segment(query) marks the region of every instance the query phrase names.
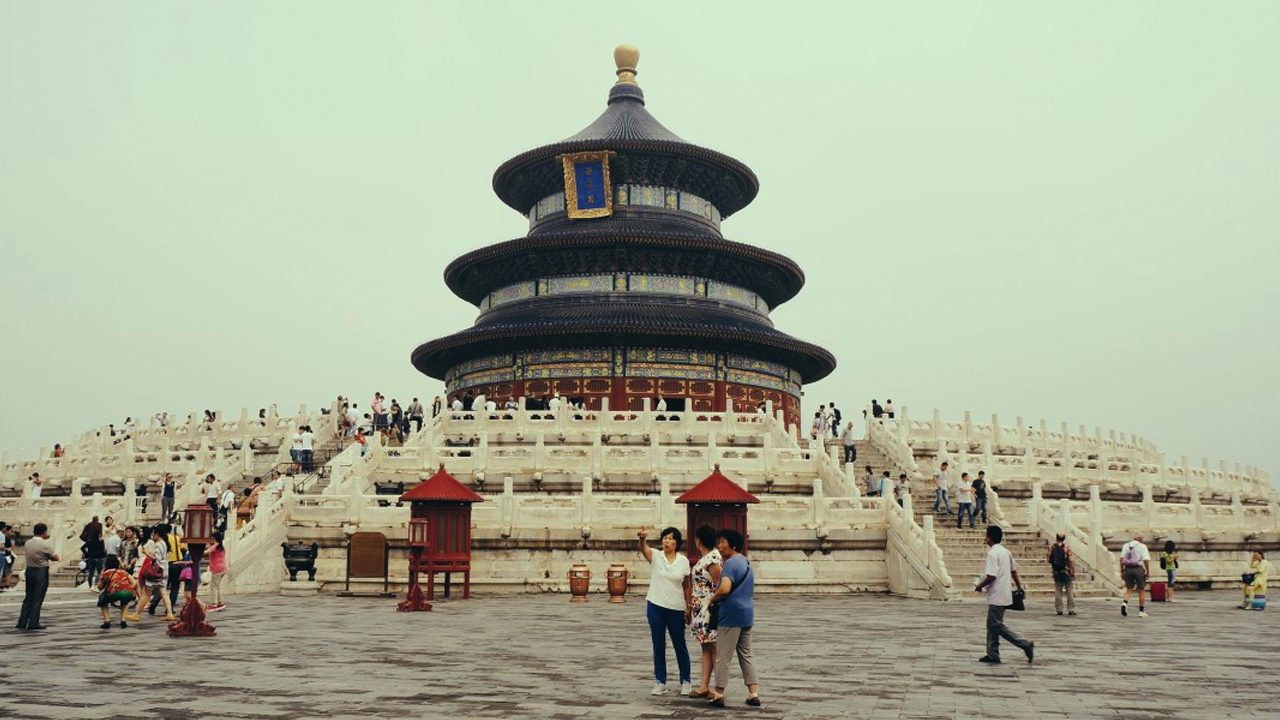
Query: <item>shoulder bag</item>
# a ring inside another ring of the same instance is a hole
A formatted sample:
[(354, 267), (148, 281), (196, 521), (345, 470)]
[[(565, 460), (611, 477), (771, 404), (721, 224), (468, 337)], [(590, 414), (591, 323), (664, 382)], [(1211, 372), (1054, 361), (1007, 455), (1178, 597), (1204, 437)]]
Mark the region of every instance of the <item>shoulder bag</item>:
[[(735, 583), (727, 594), (720, 602), (712, 603), (709, 609), (709, 619), (707, 625), (707, 629), (712, 630), (716, 630), (719, 625), (720, 607), (723, 602), (736, 591), (741, 583)], [(748, 572), (744, 576), (743, 581), (752, 574), (752, 567), (748, 559)]]

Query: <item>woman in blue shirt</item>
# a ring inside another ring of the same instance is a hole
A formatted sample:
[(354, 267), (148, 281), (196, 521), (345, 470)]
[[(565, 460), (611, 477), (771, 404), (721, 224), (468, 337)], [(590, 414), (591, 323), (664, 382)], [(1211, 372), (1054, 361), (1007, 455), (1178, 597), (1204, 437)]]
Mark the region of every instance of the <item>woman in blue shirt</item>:
[(715, 662), (715, 691), (709, 695), (711, 705), (723, 708), (725, 699), (724, 691), (728, 680), (730, 648), (735, 649), (748, 691), (747, 705), (761, 706), (757, 677), (751, 656), (750, 635), (754, 620), (754, 607), (752, 595), (754, 588), (754, 574), (747, 558), (742, 554), (744, 539), (740, 532), (730, 529), (723, 529), (717, 535), (717, 548), (724, 559), (719, 586), (711, 600), (719, 605), (717, 636), (718, 651)]

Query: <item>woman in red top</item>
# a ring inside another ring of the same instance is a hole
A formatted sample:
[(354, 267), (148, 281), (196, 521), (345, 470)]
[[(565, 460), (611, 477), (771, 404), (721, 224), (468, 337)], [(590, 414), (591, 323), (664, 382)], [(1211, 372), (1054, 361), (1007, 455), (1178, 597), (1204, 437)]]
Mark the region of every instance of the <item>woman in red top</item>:
[(218, 532), (214, 534), (215, 543), (209, 554), (209, 567), (211, 574), (211, 588), (212, 596), (208, 611), (215, 611), (225, 608), (225, 604), (222, 599), (221, 585), (227, 569), (226, 552), (223, 543), (223, 533)]

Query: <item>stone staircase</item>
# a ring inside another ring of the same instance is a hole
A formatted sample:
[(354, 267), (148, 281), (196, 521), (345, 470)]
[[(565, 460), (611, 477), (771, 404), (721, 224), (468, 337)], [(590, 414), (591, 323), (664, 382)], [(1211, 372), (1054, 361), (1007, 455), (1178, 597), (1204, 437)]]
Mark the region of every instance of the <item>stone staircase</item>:
[[(865, 478), (865, 466), (871, 465), (875, 477), (880, 478), (886, 470), (890, 471), (890, 477), (896, 479), (898, 472), (895, 467), (882, 452), (865, 439), (860, 439), (855, 442), (856, 451), (855, 470), (855, 477), (860, 492), (865, 494), (867, 490)], [(841, 469), (845, 467), (843, 445), (839, 439), (828, 439), (826, 445), (828, 453), (834, 450), (838, 453)]]
[[(941, 521), (951, 516), (942, 516), (935, 519), (935, 537), (944, 554), (945, 560), (956, 584), (963, 591), (967, 591), (974, 576), (982, 573), (986, 558), (985, 530), (981, 528), (970, 530), (967, 526), (960, 530)], [(1029, 597), (1053, 598), (1054, 586), (1051, 569), (1047, 561), (1048, 542), (1035, 531), (1006, 531), (1003, 542), (1013, 555), (1021, 578)], [(1110, 597), (1111, 593), (1101, 581), (1080, 567), (1078, 562), (1074, 589), (1076, 598), (1099, 597)]]

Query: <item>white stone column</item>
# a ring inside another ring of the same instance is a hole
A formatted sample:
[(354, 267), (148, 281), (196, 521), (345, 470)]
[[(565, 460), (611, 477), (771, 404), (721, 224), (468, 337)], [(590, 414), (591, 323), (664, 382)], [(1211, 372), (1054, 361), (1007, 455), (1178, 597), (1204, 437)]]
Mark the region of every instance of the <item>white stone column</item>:
[(1039, 519), (1040, 507), (1042, 500), (1042, 482), (1036, 480), (1032, 486), (1032, 496), (1028, 505), (1028, 519), (1029, 525), (1032, 530), (1039, 528)]
[(813, 520), (815, 527), (819, 527), (825, 524), (825, 517), (826, 505), (822, 479), (819, 477), (815, 477), (812, 482), (813, 490), (812, 500), (813, 514)]

